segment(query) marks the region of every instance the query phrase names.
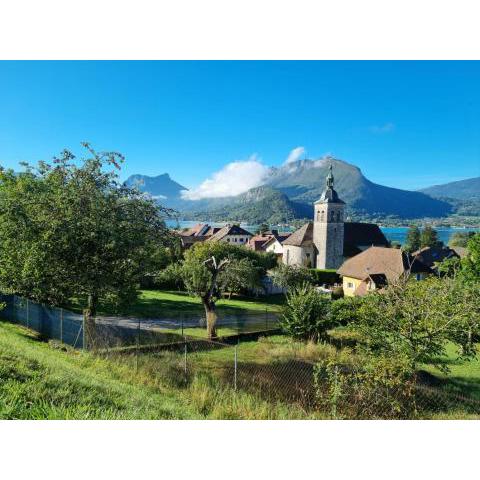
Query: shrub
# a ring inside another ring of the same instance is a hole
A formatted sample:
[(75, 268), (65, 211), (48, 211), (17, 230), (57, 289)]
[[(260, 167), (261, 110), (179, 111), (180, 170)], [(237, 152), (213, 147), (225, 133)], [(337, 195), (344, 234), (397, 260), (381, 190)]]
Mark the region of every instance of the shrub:
[(310, 273), (312, 280), (315, 285), (332, 285), (340, 282), (340, 275), (337, 274), (335, 269), (310, 269)]
[(333, 300), (337, 300), (343, 298), (344, 296), (344, 292), (343, 287), (337, 287), (332, 291), (332, 295), (331, 295)]
[(398, 357), (375, 356), (369, 355), (360, 361), (341, 362), (334, 358), (319, 361), (314, 368), (314, 381), (316, 397), (320, 408), (330, 412), (331, 418), (370, 419), (380, 418), (389, 419), (407, 419), (416, 417), (417, 409), (415, 399), (415, 379), (414, 370), (406, 358)]
[(295, 288), (305, 284), (313, 284), (312, 270), (301, 266), (292, 266), (281, 264), (278, 267), (271, 271), (272, 280), (274, 284), (282, 288)]
[(161, 289), (171, 289), (184, 290), (185, 287), (182, 275), (182, 268), (181, 264), (177, 263), (172, 263), (163, 270), (158, 273), (155, 279), (155, 287)]
[(335, 326), (329, 314), (331, 301), (327, 296), (319, 294), (310, 284), (303, 284), (303, 285), (292, 289), (286, 296), (286, 302), (280, 320), (280, 325), (283, 331), (294, 338), (301, 339), (308, 339), (317, 341), (321, 338), (325, 338), (327, 330)]

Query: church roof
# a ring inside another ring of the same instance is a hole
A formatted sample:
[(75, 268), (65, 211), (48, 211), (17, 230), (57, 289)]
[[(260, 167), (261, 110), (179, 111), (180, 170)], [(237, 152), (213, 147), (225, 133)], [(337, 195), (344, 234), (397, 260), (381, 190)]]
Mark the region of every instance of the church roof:
[(310, 246), (313, 242), (313, 222), (308, 222), (289, 236), (287, 239), (282, 242), (283, 245), (300, 246)]
[(373, 245), (380, 246), (387, 246), (390, 244), (377, 224), (354, 222), (344, 222), (344, 244), (360, 246), (369, 246)]
[(315, 202), (316, 204), (321, 203), (328, 203), (345, 204), (345, 202), (341, 200), (338, 196), (337, 191), (332, 188), (326, 188), (328, 189), (324, 190), (320, 198), (320, 199)]
[[(356, 255), (362, 251), (359, 247), (372, 246), (389, 246), (388, 241), (380, 229), (377, 224), (359, 223), (350, 223), (346, 222), (344, 225), (344, 245), (343, 256), (350, 257)], [(293, 233), (286, 240), (282, 242), (283, 245), (300, 246), (310, 246), (313, 242), (313, 222), (309, 222)]]

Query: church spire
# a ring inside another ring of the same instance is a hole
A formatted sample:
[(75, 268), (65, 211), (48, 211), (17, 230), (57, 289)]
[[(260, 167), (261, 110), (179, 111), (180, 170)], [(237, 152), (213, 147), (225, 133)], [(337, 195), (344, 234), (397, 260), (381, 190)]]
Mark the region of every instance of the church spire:
[(329, 172), (326, 178), (326, 188), (323, 192), (320, 198), (316, 203), (335, 203), (344, 204), (344, 202), (339, 198), (337, 193), (334, 188), (333, 166), (331, 161), (329, 167)]
[(326, 178), (326, 185), (328, 189), (333, 189), (334, 185), (333, 168), (331, 161), (329, 167), (329, 172), (327, 177)]

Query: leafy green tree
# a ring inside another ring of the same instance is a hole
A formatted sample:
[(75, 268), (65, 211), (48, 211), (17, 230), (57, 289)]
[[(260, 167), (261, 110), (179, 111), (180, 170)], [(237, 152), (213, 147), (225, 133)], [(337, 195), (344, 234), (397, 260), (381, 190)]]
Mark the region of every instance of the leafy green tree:
[(480, 233), (477, 233), (469, 239), (467, 246), (468, 251), (468, 255), (461, 260), (461, 270), (460, 274), (463, 279), (468, 282), (480, 282)]
[(430, 226), (426, 226), (422, 231), (420, 237), (420, 244), (421, 248), (426, 247), (432, 247), (441, 245), (441, 242), (439, 242), (438, 237), (437, 231)]
[(419, 363), (435, 364), (441, 368), (446, 367), (438, 362), (440, 356), (445, 354), (445, 345), (448, 340), (455, 343), (461, 353), (467, 356), (474, 356), (475, 349), (471, 341), (480, 331), (480, 311), (476, 301), (471, 301), (478, 286), (467, 289), (463, 283), (455, 279), (447, 278), (430, 277), (422, 281), (407, 281), (401, 284), (387, 287), (380, 293), (372, 293), (365, 297), (359, 306), (356, 315), (358, 327), (365, 342), (364, 346), (370, 351), (389, 356), (399, 356), (408, 359), (414, 371)]
[(282, 263), (270, 272), (273, 283), (278, 286), (285, 289), (298, 287), (306, 283), (313, 284), (315, 279), (312, 271), (305, 267), (301, 266), (290, 266)]
[(407, 233), (406, 242), (404, 248), (405, 250), (409, 252), (413, 252), (419, 249), (421, 244), (420, 236), (420, 232), (419, 228), (415, 225), (411, 225), (413, 226), (410, 226)]
[(463, 247), (463, 248), (467, 247), (468, 242), (470, 238), (474, 236), (476, 234), (473, 232), (454, 232), (450, 238), (448, 244), (451, 247)]
[(201, 299), (206, 314), (208, 338), (213, 339), (217, 337), (216, 324), (217, 320), (216, 303), (223, 293), (245, 289), (252, 289), (259, 286), (261, 277), (265, 272), (265, 266), (268, 262), (263, 254), (252, 251), (242, 246), (236, 246), (223, 242), (206, 241), (195, 245), (185, 252), (185, 259), (182, 265), (182, 276), (186, 287), (190, 294), (197, 296)]
[(25, 164), (26, 170), (19, 174), (4, 170), (0, 170), (0, 288), (43, 302), (58, 304), (66, 303), (73, 297), (85, 299), (85, 315), (89, 335), (93, 335), (95, 315), (101, 298), (119, 304), (130, 301), (137, 295), (139, 282), (144, 273), (156, 270), (155, 253), (161, 245), (169, 242), (170, 236), (164, 221), (165, 212), (155, 201), (122, 184), (115, 170), (120, 168), (124, 156), (114, 152), (96, 152), (86, 143), (87, 158), (78, 162), (70, 151), (65, 151), (51, 163), (40, 162), (36, 168)]
[(285, 303), (280, 320), (280, 325), (283, 331), (294, 338), (299, 339), (305, 339), (317, 341), (322, 338), (326, 337), (327, 331), (337, 325), (336, 320), (330, 316), (330, 312), (331, 300), (326, 296), (319, 293), (309, 284), (306, 283), (300, 286), (296, 286), (287, 293)]

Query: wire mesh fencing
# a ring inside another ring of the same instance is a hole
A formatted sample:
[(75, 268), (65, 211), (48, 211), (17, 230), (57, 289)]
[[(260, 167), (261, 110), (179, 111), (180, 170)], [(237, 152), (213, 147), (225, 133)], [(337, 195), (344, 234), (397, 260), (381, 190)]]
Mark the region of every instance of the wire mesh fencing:
[(13, 323), (20, 324), (37, 332), (45, 338), (58, 340), (75, 348), (83, 348), (84, 344), (83, 325), (83, 316), (65, 309), (41, 304), (25, 298), (15, 295), (2, 295), (1, 299), (5, 306), (4, 310), (1, 313), (2, 317)]

